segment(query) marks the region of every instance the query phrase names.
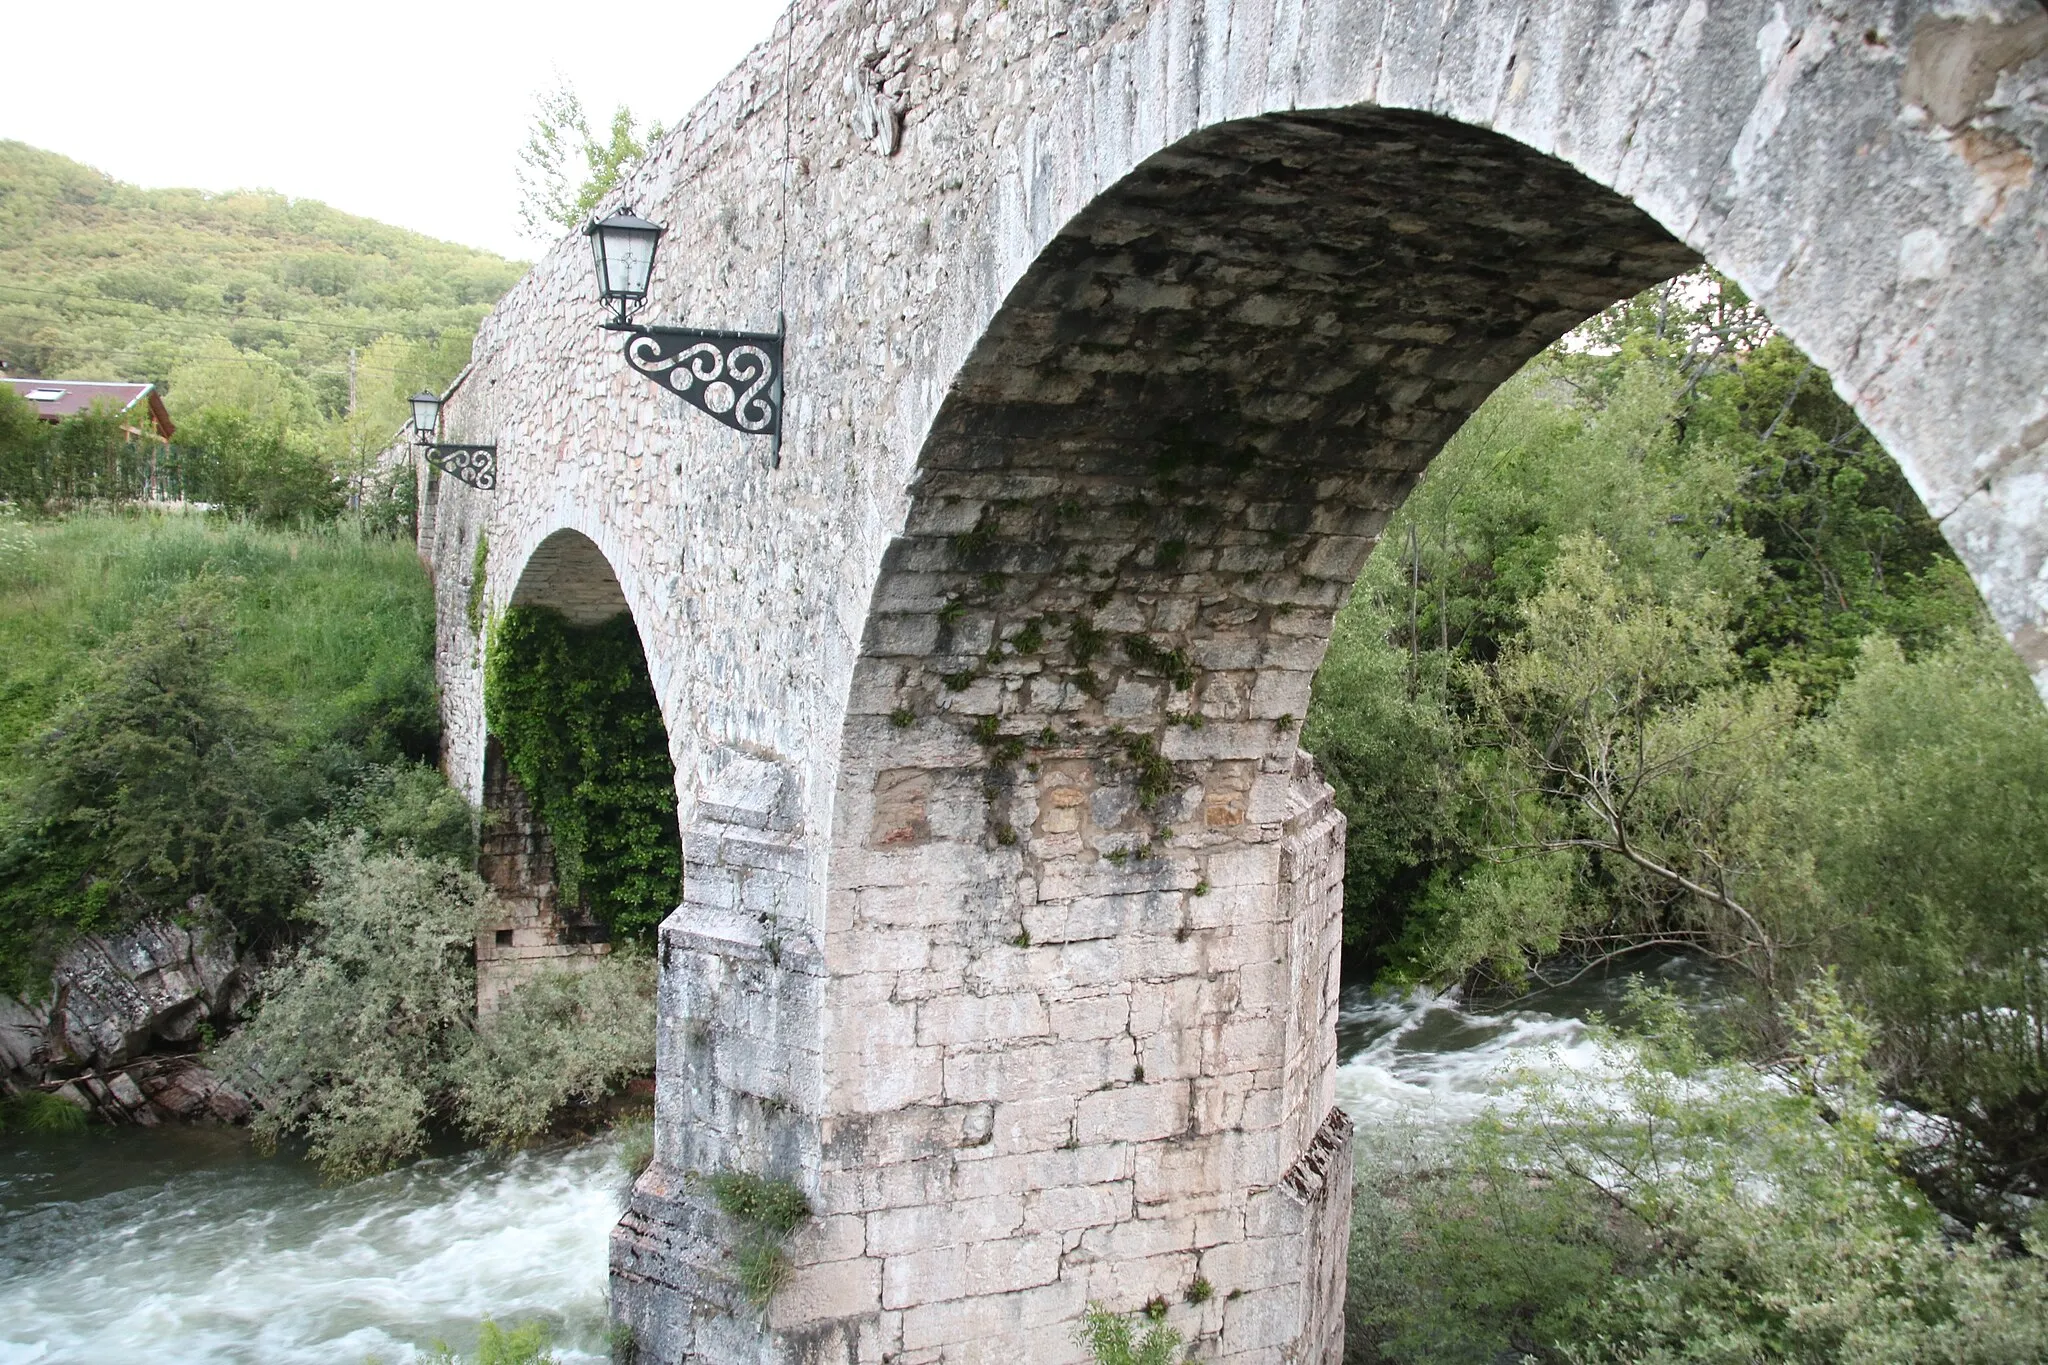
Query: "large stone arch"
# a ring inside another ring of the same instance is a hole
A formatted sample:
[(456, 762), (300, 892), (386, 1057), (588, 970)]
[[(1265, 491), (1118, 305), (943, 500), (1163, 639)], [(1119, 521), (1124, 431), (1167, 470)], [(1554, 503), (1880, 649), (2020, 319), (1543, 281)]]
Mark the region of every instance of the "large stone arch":
[[(945, 1177), (911, 1198), (923, 1244), (882, 1248), (881, 1310), (917, 1280), (972, 1305), (955, 1310), (962, 1342), (1001, 1337), (1036, 1359), (1062, 1355), (1067, 1325), (1087, 1301), (1180, 1303), (1199, 1279), (1229, 1296), (1184, 1315), (1205, 1355), (1323, 1355), (1339, 1337), (1351, 1145), (1333, 1096), (1343, 821), (1295, 739), (1333, 618), (1386, 518), (1464, 416), (1547, 343), (1602, 307), (1696, 264), (1698, 257), (1627, 200), (1522, 144), (1430, 114), (1348, 108), (1216, 124), (1142, 163), (1067, 224), (1017, 285), (952, 386), (922, 451), (906, 526), (882, 561), (842, 741), (826, 926), (830, 993), (860, 1029), (826, 1029), (826, 1130), (860, 1136), (824, 1145), (823, 1187), (952, 1142)], [(985, 1114), (991, 1153), (957, 1137)]]
[[(2048, 664), (2042, 467), (2048, 434), (2048, 260), (2040, 249), (2048, 19), (2035, 0), (1908, 0), (1851, 8), (1790, 0), (1124, 0), (803, 6), (626, 180), (617, 198), (675, 227), (648, 315), (756, 329), (789, 317), (789, 414), (781, 461), (651, 389), (600, 331), (582, 242), (558, 246), (485, 322), (450, 428), (500, 445), (495, 495), (444, 484), (433, 531), (452, 757), (470, 754), (476, 654), (459, 627), (475, 537), (488, 527), (491, 559), (573, 523), (605, 549), (646, 637), (677, 760), (690, 891), (666, 927), (658, 1154), (614, 1240), (614, 1301), (652, 1359), (1076, 1357), (1068, 1327), (1089, 1294), (1126, 1309), (1198, 1272), (1223, 1292), (1187, 1317), (1209, 1354), (1279, 1359), (1327, 1355), (1342, 1264), (1342, 1125), (1324, 1125), (1334, 820), (1281, 721), (1299, 715), (1334, 604), (1385, 514), (1460, 416), (1531, 350), (1594, 308), (1698, 257), (1731, 274), (1818, 360), (1915, 482), (2038, 678)], [(776, 1169), (804, 1185), (819, 1216), (793, 1243), (796, 1275), (760, 1318), (732, 1289), (724, 1224), (690, 1171)], [(1045, 695), (1052, 740), (1030, 748), (1047, 675), (1074, 672), (1074, 617), (1106, 633), (1091, 701)], [(1104, 1039), (1083, 988), (1148, 980), (1157, 1018)], [(1290, 229), (1338, 241), (1322, 260), (1282, 250)], [(1431, 280), (1423, 317), (1405, 311), (1408, 279)]]

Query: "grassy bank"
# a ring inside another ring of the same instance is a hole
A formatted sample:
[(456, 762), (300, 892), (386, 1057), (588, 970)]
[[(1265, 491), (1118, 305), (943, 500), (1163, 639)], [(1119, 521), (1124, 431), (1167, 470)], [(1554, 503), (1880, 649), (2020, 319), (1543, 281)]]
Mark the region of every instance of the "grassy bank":
[[(370, 723), (389, 728), (400, 718), (372, 716), (393, 702), (431, 703), (433, 605), (429, 582), (410, 542), (370, 533), (345, 520), (306, 530), (269, 529), (197, 515), (136, 510), (12, 524), (0, 530), (0, 751), (12, 755), (46, 728), (64, 701), (92, 672), (92, 656), (132, 625), (202, 584), (215, 588), (231, 612), (232, 647), (221, 664), (222, 677), (293, 747), (311, 747)], [(10, 786), (23, 765), (9, 760), (3, 768)], [(430, 713), (405, 717), (414, 728), (432, 722)]]

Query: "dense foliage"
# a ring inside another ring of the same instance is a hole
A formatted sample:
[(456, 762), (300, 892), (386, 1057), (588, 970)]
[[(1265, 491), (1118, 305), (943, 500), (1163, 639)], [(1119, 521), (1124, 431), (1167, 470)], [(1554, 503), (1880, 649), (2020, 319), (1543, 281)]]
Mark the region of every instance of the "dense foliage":
[[(1505, 1349), (1557, 1360), (2042, 1359), (2047, 1304), (2030, 1214), (2048, 1186), (2048, 712), (1903, 478), (1814, 367), (1727, 283), (1701, 274), (1619, 305), (1496, 392), (1452, 442), (1396, 517), (1340, 619), (1305, 731), (1350, 818), (1345, 921), (1356, 962), (1386, 980), (1517, 988), (1533, 972), (1574, 971), (1653, 944), (1715, 958), (1733, 968), (1744, 1000), (1724, 1018), (1740, 1053), (1799, 1064), (1764, 1074), (1705, 1061), (1677, 1021), (1663, 1017), (1620, 1105), (1599, 1111), (1538, 1093), (1446, 1168), (1408, 1167), (1367, 1193), (1362, 1241), (1382, 1309), (1360, 1325), (1386, 1359), (1492, 1359)], [(1921, 1112), (1909, 1133), (1876, 1135), (1880, 1098)]]
[(453, 861), (424, 856), (408, 843), (379, 852), (361, 831), (333, 838), (317, 857), (318, 893), (304, 913), (313, 930), (264, 974), (260, 1011), (222, 1046), (216, 1058), (258, 1100), (257, 1135), (272, 1144), (291, 1133), (305, 1137), (311, 1156), (338, 1179), (370, 1174), (417, 1153), (436, 1124), (452, 1123), (479, 1140), (512, 1144), (533, 1136), (569, 1101), (600, 1099), (615, 1083), (653, 1067), (653, 968), (646, 958), (614, 955), (579, 973), (547, 973), (515, 992), (506, 1007), (478, 1022), (472, 949), (478, 931), (504, 914), (475, 874)]
[(468, 847), (469, 812), (421, 762), (435, 754), (439, 724), (429, 665), (432, 599), (410, 549), (344, 524), (316, 534), (283, 535), (186, 516), (89, 516), (8, 529), (0, 553), (0, 743), (15, 754), (0, 784), (0, 972), (13, 989), (31, 989), (44, 965), (78, 932), (117, 929), (152, 913), (224, 916), (246, 941), (267, 942), (284, 931), (304, 892), (310, 823), (346, 812), (373, 827), (399, 818), (431, 829), (441, 848)]
[(1765, 1069), (1713, 1058), (1670, 996), (1638, 993), (1634, 1038), (1609, 1037), (1616, 1095), (1569, 1095), (1533, 1077), (1446, 1159), (1421, 1169), (1367, 1161), (1354, 1211), (1347, 1359), (1364, 1362), (1701, 1362), (1864, 1363), (1940, 1360), (1981, 1365), (2048, 1359), (2048, 1264), (2030, 1233), (2031, 1254), (2014, 1255), (1994, 1240), (1949, 1237), (1929, 1202), (1899, 1174), (1899, 1146), (1865, 1055), (1872, 1038), (1825, 975), (1810, 982), (1786, 1013), (1787, 1054)]
[(550, 608), (515, 607), (494, 625), (488, 655), (486, 706), (489, 729), (503, 743), (506, 760), (553, 837), (558, 888), (564, 903), (586, 902), (594, 916), (620, 937), (646, 940), (680, 899), (682, 867), (674, 776), (668, 740), (636, 627), (626, 612), (596, 626), (578, 627)]

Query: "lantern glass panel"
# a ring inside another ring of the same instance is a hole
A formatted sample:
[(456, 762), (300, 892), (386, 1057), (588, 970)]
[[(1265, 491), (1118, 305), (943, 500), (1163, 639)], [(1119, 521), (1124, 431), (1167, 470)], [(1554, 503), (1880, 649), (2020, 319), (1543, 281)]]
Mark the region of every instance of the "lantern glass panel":
[(437, 425), (439, 412), (443, 401), (436, 395), (423, 391), (411, 396), (410, 401), (414, 429), (420, 436), (431, 438)]
[(634, 230), (616, 229), (607, 233), (607, 278), (611, 294), (637, 300), (645, 297), (651, 275), (655, 244), (655, 234)]
[(600, 296), (608, 302), (640, 302), (647, 294), (658, 241), (665, 231), (661, 226), (638, 217), (628, 210), (592, 223), (586, 230), (592, 241), (593, 259)]

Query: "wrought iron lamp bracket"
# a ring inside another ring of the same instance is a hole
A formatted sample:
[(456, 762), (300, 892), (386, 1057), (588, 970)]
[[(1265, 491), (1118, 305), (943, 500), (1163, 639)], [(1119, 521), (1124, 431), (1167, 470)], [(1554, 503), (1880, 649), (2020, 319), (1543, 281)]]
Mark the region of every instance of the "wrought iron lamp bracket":
[(625, 356), (630, 366), (663, 389), (678, 396), (721, 423), (744, 434), (770, 436), (774, 462), (779, 464), (783, 400), (784, 334), (656, 326), (616, 321), (604, 324), (608, 330), (626, 332)]
[(438, 470), (480, 491), (494, 491), (496, 486), (496, 445), (492, 444), (458, 443), (439, 443), (429, 441), (420, 443), (428, 463)]

